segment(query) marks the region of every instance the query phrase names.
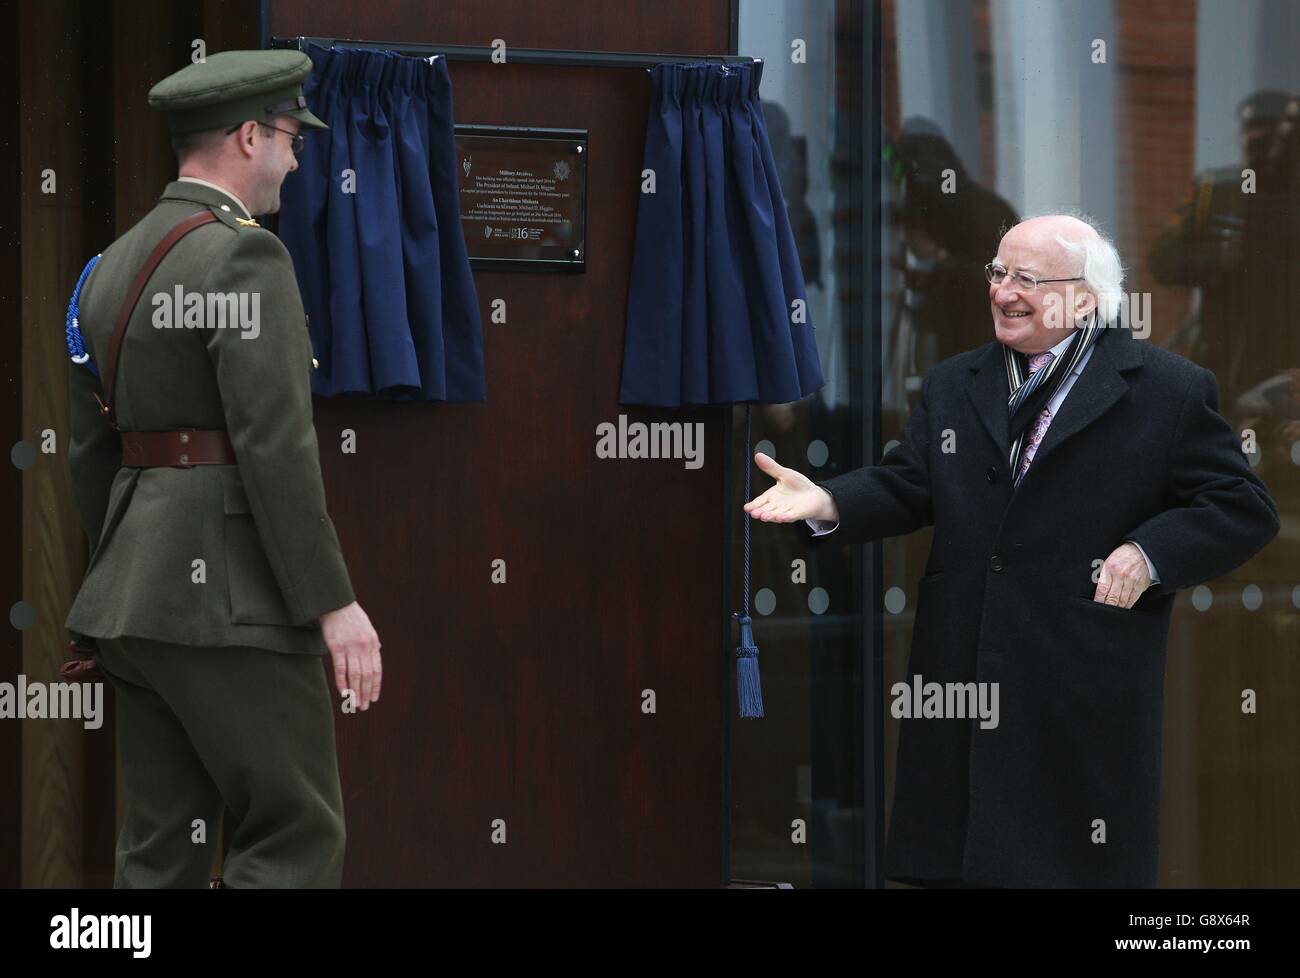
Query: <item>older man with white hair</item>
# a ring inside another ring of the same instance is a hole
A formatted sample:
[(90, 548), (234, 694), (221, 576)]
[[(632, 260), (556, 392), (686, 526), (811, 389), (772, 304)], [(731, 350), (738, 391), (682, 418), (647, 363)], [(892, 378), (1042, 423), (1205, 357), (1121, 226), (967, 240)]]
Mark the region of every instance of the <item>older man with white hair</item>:
[(901, 720), (895, 796), (885, 856), (886, 877), (920, 885), (1041, 887), (1154, 886), (1157, 868), (1163, 683), (1168, 629), (1175, 592), (1225, 574), (1259, 552), (1279, 531), (1277, 506), (1246, 460), (1237, 435), (1220, 414), (1215, 376), (1188, 360), (1137, 339), (1122, 321), (1122, 267), (1114, 247), (1087, 222), (1066, 214), (1028, 219), (1007, 231), (987, 272), (994, 339), (929, 369), (901, 441), (876, 464), (818, 483), (758, 452), (754, 461), (777, 482), (743, 508), (753, 517), (770, 522), (808, 521), (812, 546), (869, 541), (934, 525), (932, 549), (918, 589), (907, 681), (891, 690), (891, 713)]

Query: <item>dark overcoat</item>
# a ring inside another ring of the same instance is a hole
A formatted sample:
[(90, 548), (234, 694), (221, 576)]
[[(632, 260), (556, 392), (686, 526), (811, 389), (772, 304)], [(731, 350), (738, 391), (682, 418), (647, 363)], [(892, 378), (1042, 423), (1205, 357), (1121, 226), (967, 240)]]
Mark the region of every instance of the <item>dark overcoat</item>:
[[(1008, 463), (1007, 379), (1000, 344), (994, 341), (941, 362), (929, 370), (901, 441), (877, 464), (819, 483), (834, 496), (841, 526), (813, 546), (874, 540), (934, 525), (933, 543), (918, 593), (907, 681), (998, 684), (998, 726), (982, 727), (979, 718), (902, 718), (884, 873), (897, 880), (955, 879), (1000, 886), (1057, 887), (1155, 886), (1157, 870), (1163, 685), (1168, 631), (1175, 590), (1211, 580), (1243, 564), (1279, 532), (1278, 509), (1242, 451), (1239, 437), (1220, 414), (1214, 374), (1121, 328), (1108, 329), (1059, 409), (1018, 489), (1013, 490)], [(1160, 577), (1129, 609), (1093, 602), (1095, 568), (1126, 539), (1139, 543)]]

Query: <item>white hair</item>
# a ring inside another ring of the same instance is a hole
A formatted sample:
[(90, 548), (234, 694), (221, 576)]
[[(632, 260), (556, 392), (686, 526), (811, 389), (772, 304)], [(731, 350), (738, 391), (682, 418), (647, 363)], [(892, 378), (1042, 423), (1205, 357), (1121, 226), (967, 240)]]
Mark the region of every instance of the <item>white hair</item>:
[(1123, 297), (1124, 271), (1118, 251), (1109, 239), (1098, 232), (1098, 239), (1086, 238), (1080, 241), (1072, 241), (1058, 234), (1056, 240), (1068, 254), (1082, 259), (1082, 276), (1086, 284), (1095, 295), (1099, 314), (1103, 322), (1113, 322), (1118, 315)]

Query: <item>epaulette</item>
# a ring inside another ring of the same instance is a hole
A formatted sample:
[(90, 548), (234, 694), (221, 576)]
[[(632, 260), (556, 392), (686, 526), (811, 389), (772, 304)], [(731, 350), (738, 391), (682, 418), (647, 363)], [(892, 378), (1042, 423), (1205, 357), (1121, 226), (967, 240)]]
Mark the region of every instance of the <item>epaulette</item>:
[(228, 205), (215, 205), (209, 204), (209, 209), (222, 223), (236, 231), (251, 227), (262, 227), (255, 219), (239, 217)]

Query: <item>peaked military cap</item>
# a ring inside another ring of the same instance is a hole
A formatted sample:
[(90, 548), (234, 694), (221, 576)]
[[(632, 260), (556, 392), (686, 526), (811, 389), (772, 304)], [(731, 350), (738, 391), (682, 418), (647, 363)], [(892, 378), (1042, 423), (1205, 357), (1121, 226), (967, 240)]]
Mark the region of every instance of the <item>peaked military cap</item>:
[(221, 128), (252, 120), (267, 122), (275, 115), (288, 115), (300, 120), (303, 129), (328, 129), (327, 125), (308, 109), (302, 91), (302, 82), (312, 71), (312, 61), (305, 52), (291, 50), (242, 50), (215, 53), (166, 77), (151, 88), (147, 99), (151, 107), (166, 113), (171, 133), (183, 133)]
[(1260, 90), (1246, 97), (1238, 106), (1238, 116), (1240, 124), (1270, 124), (1281, 120), (1287, 113), (1292, 97), (1289, 93), (1279, 90)]

